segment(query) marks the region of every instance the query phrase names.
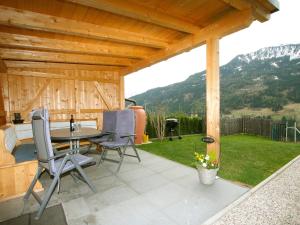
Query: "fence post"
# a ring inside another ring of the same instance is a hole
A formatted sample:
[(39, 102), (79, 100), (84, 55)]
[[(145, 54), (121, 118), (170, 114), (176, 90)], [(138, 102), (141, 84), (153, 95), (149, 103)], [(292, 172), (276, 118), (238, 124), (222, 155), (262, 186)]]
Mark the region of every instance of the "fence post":
[(294, 141), (296, 144), (297, 140), (297, 133), (296, 120), (294, 123)]

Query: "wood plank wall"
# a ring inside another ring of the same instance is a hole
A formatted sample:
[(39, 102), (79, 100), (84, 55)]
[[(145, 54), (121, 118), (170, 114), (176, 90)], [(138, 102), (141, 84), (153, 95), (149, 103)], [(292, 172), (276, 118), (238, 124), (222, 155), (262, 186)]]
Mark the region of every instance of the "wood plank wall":
[[(120, 89), (120, 79), (118, 73), (113, 71), (106, 72), (104, 77), (103, 72), (99, 72), (101, 79), (97, 79), (97, 71), (69, 71), (66, 79), (54, 79), (50, 77), (28, 76), (24, 76), (8, 74), (2, 74), (0, 79), (3, 86), (1, 93), (4, 99), (4, 109), (8, 112), (6, 120), (11, 121), (14, 117), (14, 112), (20, 112), (23, 119), (28, 120), (28, 114), (33, 108), (44, 107), (49, 108), (51, 120), (59, 121), (69, 120), (72, 113), (78, 120), (98, 119), (98, 127), (101, 128), (102, 112), (109, 109), (118, 109), (122, 106), (120, 98), (120, 91), (123, 91), (122, 86)], [(98, 88), (101, 88), (102, 93), (100, 95)], [(79, 79), (72, 79), (72, 77), (81, 77)], [(72, 76), (72, 72), (77, 75)], [(84, 80), (86, 76), (88, 79)]]
[[(3, 86), (1, 81), (0, 84), (0, 126), (5, 124), (6, 122), (6, 115), (4, 105), (3, 92)], [(0, 75), (1, 77), (1, 73)]]

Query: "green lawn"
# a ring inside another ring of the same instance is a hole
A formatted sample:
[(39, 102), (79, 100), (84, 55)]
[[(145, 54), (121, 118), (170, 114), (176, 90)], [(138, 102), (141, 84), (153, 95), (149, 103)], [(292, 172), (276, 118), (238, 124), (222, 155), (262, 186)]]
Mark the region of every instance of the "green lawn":
[[(245, 135), (232, 135), (230, 136), (225, 136), (221, 138), (221, 165), (219, 173), (219, 176), (226, 179), (239, 182), (247, 185), (254, 186), (269, 176), (285, 164), (300, 154), (300, 144), (277, 142), (261, 137)], [(201, 135), (192, 135), (188, 136), (184, 136), (182, 140), (177, 139), (172, 141), (164, 140), (163, 142), (157, 141), (153, 141), (153, 143), (139, 146), (140, 149), (153, 153), (189, 166), (193, 166), (193, 161), (194, 151), (203, 152), (205, 151), (205, 144), (201, 142)]]

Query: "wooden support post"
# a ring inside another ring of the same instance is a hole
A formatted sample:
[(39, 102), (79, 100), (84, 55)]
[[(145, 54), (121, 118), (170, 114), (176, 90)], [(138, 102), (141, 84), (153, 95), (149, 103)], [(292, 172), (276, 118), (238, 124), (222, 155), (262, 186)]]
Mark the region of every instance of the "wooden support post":
[(119, 101), (120, 101), (119, 103), (120, 109), (125, 109), (125, 95), (124, 91), (125, 93), (124, 80), (124, 76), (120, 76), (119, 81)]
[(206, 41), (207, 47), (206, 54), (207, 54), (206, 83), (206, 109), (207, 135), (214, 138), (215, 142), (207, 145), (207, 152), (215, 152), (218, 161), (220, 157), (220, 87), (219, 64), (219, 38), (211, 38)]
[(7, 67), (3, 60), (0, 58), (0, 73), (6, 73), (7, 71)]

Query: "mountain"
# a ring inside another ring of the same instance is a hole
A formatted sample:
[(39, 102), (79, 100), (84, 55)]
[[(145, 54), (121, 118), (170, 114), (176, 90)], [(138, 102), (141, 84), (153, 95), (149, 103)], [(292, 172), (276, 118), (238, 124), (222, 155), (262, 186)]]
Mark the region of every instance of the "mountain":
[[(221, 85), (221, 109), (223, 113), (230, 113), (230, 111), (247, 107), (255, 109), (260, 108), (269, 108), (275, 111), (281, 110), (283, 106), (292, 103), (300, 103), (300, 44), (290, 44), (280, 46), (263, 48), (251, 53), (237, 56), (228, 63), (220, 67)], [(162, 87), (149, 90), (141, 94), (130, 97), (136, 100), (139, 105), (146, 105), (148, 109), (156, 110), (160, 108), (169, 113), (181, 112), (190, 113), (203, 113), (205, 106), (205, 89), (206, 71), (191, 75), (185, 81)]]

